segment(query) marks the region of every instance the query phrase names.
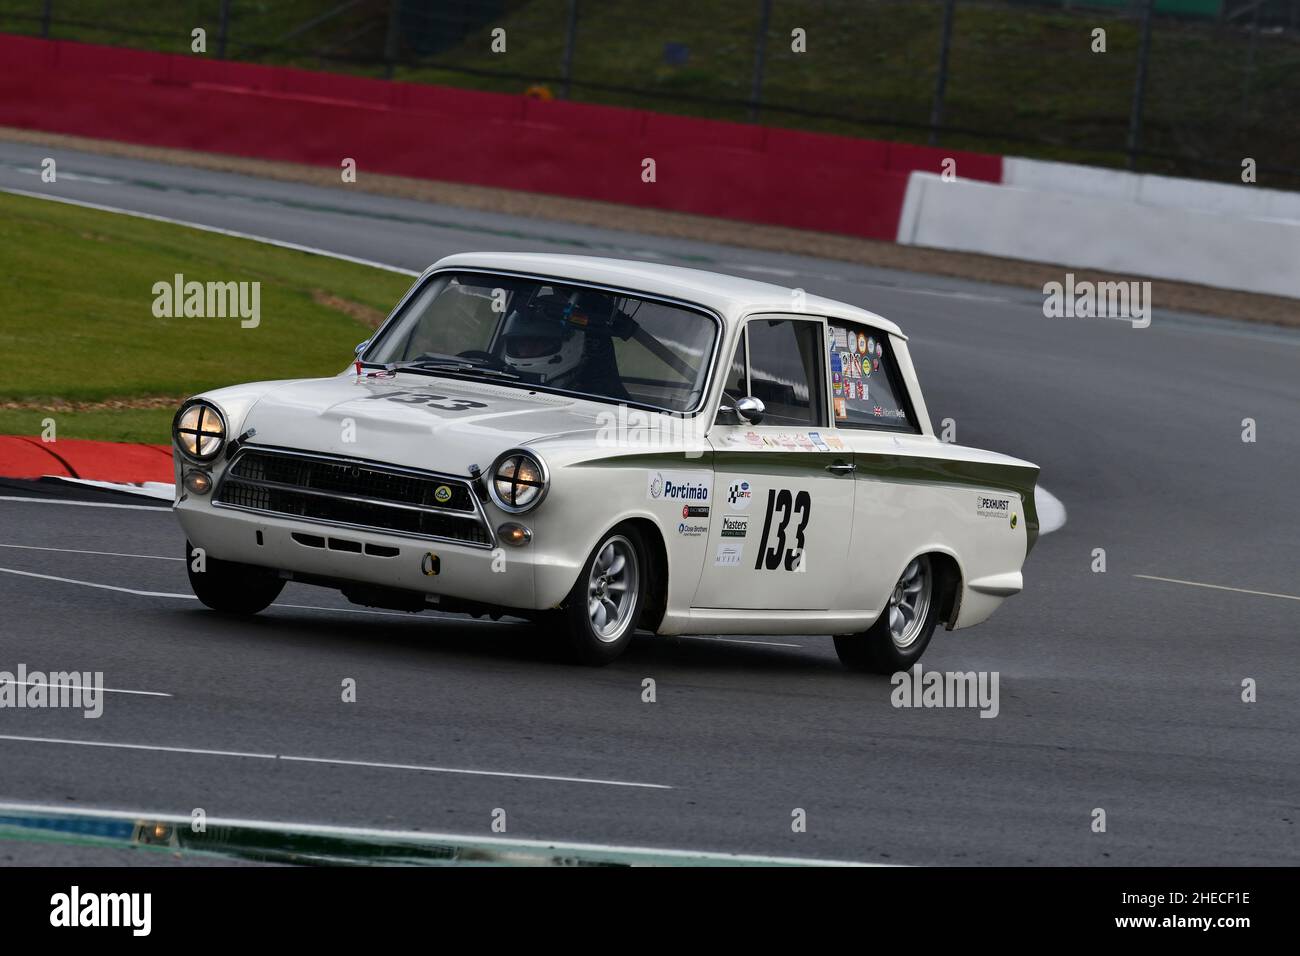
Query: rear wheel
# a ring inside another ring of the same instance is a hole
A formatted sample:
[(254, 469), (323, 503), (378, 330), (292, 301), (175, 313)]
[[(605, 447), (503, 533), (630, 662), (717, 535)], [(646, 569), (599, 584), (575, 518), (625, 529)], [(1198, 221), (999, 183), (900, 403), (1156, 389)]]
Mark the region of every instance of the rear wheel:
[(877, 620), (869, 629), (858, 634), (835, 636), (835, 647), (840, 660), (848, 667), (869, 672), (890, 674), (909, 668), (920, 659), (938, 623), (940, 596), (933, 563), (927, 555), (922, 555), (910, 562), (891, 593), (886, 607)]
[[(229, 614), (252, 615), (264, 610), (279, 596), (285, 582), (272, 571), (260, 567), (216, 559), (205, 555), (200, 562), (193, 546), (186, 541), (186, 566), (190, 584), (195, 594), (202, 603), (213, 610)], [(196, 564), (203, 569), (196, 570)]]
[(580, 663), (596, 666), (608, 664), (621, 655), (631, 642), (645, 600), (648, 564), (642, 538), (635, 528), (625, 525), (613, 529), (596, 546), (582, 570), (559, 615), (559, 623), (564, 631), (571, 656)]

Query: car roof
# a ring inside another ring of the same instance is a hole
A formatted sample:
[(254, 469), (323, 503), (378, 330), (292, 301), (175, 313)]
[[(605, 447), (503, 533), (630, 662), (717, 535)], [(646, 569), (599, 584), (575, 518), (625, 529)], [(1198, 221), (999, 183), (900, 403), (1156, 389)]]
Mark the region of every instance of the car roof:
[[(468, 268), (517, 272), (604, 285), (695, 303), (711, 309), (730, 321), (755, 312), (790, 313), (795, 291), (791, 288), (765, 282), (707, 271), (657, 263), (590, 256), (537, 253), (510, 253), (477, 252), (451, 255), (433, 264), (425, 273), (452, 268)], [(906, 339), (896, 324), (872, 312), (838, 301), (805, 293), (803, 312), (865, 323)]]

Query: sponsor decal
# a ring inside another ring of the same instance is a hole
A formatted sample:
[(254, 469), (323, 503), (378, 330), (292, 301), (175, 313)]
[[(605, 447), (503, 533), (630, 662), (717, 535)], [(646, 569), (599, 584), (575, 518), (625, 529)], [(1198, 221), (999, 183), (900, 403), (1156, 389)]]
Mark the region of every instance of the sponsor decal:
[(837, 419), (843, 419), (847, 418), (846, 398), (837, 396), (833, 399), (834, 414)]
[(711, 475), (698, 473), (654, 472), (648, 476), (647, 495), (652, 500), (662, 500), (676, 502), (693, 502), (704, 503), (710, 500)]
[(828, 436), (826, 439), (827, 444), (832, 448), (837, 449), (843, 449), (845, 446), (843, 440), (836, 436)]
[(438, 503), (445, 503), (451, 499), (453, 493), (451, 488), (446, 485), (440, 485), (435, 489), (434, 498)]
[(727, 502), (733, 510), (744, 510), (748, 508), (752, 500), (752, 487), (750, 481), (742, 480), (729, 484), (727, 491)]
[(697, 518), (708, 518), (710, 510), (708, 506), (695, 506), (685, 505), (682, 509), (682, 519)]
[(859, 354), (865, 354), (867, 347), (867, 339), (864, 333), (858, 333), (857, 338), (857, 350)]
[(747, 535), (749, 517), (738, 515), (722, 515), (720, 537), (743, 538)]
[(799, 447), (805, 450), (810, 450), (814, 448), (814, 444), (806, 434), (801, 433), (796, 436), (796, 442), (798, 443)]
[(782, 447), (793, 450), (799, 446), (793, 436), (787, 433), (783, 433), (778, 436), (779, 443)]
[(764, 439), (755, 432), (751, 431), (745, 434), (745, 440), (752, 446), (762, 446), (764, 443)]
[(984, 517), (991, 517), (1009, 519), (1011, 511), (1011, 499), (1004, 497), (981, 494), (977, 496), (977, 515)]
[(848, 336), (847, 329), (843, 327), (835, 327), (831, 327), (832, 343), (834, 348), (845, 351), (848, 347)]
[(866, 354), (870, 355), (870, 354), (874, 353), (876, 345), (875, 341), (873, 337), (868, 337), (867, 341)]
[(873, 366), (875, 370), (879, 370), (880, 366), (880, 362), (878, 358), (873, 360)]
[(860, 364), (862, 377), (869, 377), (872, 371), (872, 360), (868, 357), (863, 357)]
[(809, 438), (818, 449), (822, 451), (828, 451), (830, 450), (827, 444), (822, 438), (819, 432), (809, 432)]
[(737, 543), (725, 542), (718, 545), (715, 555), (714, 566), (729, 567), (735, 567), (741, 564), (743, 557), (743, 542)]
[[(875, 348), (875, 354), (877, 358), (882, 357), (883, 353), (883, 349), (881, 343), (877, 342)], [(878, 362), (877, 365), (878, 368)]]
[(685, 522), (681, 522), (677, 527), (678, 534), (685, 537), (698, 537), (707, 533), (707, 525), (697, 524), (693, 524)]

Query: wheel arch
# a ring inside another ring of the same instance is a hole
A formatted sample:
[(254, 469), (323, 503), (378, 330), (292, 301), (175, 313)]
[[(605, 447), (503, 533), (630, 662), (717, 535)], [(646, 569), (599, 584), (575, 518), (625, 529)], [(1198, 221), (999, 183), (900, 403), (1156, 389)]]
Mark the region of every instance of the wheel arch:
[(637, 531), (645, 547), (647, 562), (647, 594), (638, 626), (653, 632), (657, 631), (666, 611), (669, 567), (666, 545), (662, 532), (657, 523), (647, 517), (632, 517), (619, 522), (604, 533), (601, 539), (618, 527), (629, 526)]
[(910, 563), (918, 557), (929, 557), (936, 576), (939, 596), (939, 619), (947, 630), (953, 629), (960, 613), (961, 598), (965, 576), (960, 561), (952, 551), (937, 545), (919, 550), (905, 561), (898, 570), (899, 579)]

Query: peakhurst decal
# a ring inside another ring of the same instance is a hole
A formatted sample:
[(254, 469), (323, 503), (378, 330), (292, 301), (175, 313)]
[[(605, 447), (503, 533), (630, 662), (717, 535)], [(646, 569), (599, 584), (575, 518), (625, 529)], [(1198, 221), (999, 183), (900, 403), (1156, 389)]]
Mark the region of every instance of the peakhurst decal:
[(1009, 519), (1011, 512), (1011, 499), (1000, 496), (981, 494), (977, 496), (977, 515), (984, 517), (991, 517), (1005, 519)]
[(648, 474), (647, 495), (650, 500), (671, 502), (679, 504), (708, 505), (711, 497), (711, 475), (706, 473), (686, 472), (655, 471)]

